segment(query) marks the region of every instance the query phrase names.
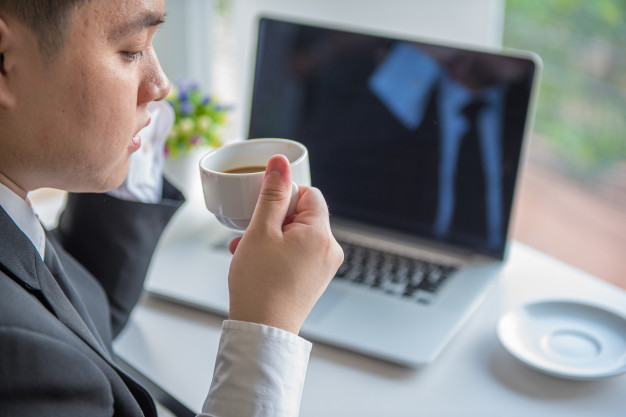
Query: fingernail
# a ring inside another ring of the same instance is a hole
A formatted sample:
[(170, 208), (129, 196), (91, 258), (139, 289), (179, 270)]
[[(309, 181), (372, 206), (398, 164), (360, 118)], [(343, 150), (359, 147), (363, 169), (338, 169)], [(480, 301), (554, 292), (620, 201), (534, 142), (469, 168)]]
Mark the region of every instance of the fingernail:
[(275, 157), (271, 158), (266, 169), (266, 177), (269, 176), (280, 177), (284, 174), (285, 164), (278, 158), (273, 158)]
[(271, 170), (273, 171), (266, 171), (266, 177), (270, 176), (273, 177), (280, 177), (281, 175), (281, 173), (280, 172), (276, 170)]

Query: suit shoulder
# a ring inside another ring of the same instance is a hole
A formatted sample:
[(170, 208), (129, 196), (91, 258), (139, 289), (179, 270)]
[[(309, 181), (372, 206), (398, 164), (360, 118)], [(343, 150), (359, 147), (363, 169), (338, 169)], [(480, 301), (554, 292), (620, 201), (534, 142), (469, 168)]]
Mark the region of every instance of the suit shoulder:
[(8, 276), (4, 272), (0, 271), (0, 328), (21, 328), (60, 338), (64, 337), (67, 330), (62, 324), (42, 303), (38, 290), (31, 290), (24, 287)]
[(40, 415), (63, 415), (67, 416), (90, 415), (113, 415), (114, 399), (109, 381), (102, 369), (87, 353), (64, 341), (29, 329), (12, 326), (0, 325), (0, 367), (3, 371), (0, 375), (0, 408), (9, 415), (33, 416)]

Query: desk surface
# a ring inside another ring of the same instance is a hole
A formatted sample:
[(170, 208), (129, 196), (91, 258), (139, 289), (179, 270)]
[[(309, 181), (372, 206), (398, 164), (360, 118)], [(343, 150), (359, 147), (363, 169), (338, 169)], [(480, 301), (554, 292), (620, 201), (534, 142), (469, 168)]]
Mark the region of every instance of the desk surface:
[[(551, 416), (626, 416), (626, 375), (601, 380), (581, 382), (564, 380), (542, 374), (519, 363), (498, 343), (495, 324), (503, 313), (528, 301), (548, 297), (570, 297), (602, 303), (626, 315), (626, 292), (519, 243), (513, 243), (508, 263), (500, 282), (462, 330), (457, 334), (435, 362), (419, 370), (408, 369), (318, 343), (314, 345), (308, 369), (300, 413), (301, 417), (366, 416)], [(118, 353), (194, 410), (199, 410), (209, 388), (223, 318), (146, 296), (134, 312), (128, 325), (114, 345)]]

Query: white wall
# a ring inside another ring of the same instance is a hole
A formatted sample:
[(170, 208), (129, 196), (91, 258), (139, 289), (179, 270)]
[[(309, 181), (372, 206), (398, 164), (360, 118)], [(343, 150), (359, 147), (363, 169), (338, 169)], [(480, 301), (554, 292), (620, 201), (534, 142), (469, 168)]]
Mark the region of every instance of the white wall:
[(233, 127), (227, 135), (240, 138), (246, 132), (258, 18), (261, 14), (276, 17), (292, 17), (304, 21), (384, 34), (435, 40), (450, 43), (496, 48), (500, 46), (503, 20), (504, 0), (232, 0), (232, 20), (230, 30), (234, 39), (226, 44), (214, 45), (212, 37), (215, 33), (215, 0), (166, 0), (167, 21), (155, 39), (155, 45), (165, 71), (172, 81), (182, 76), (194, 77), (207, 89), (216, 92), (234, 104)]
[(210, 90), (211, 86), (213, 48), (211, 27), (213, 23), (215, 0), (165, 0), (166, 23), (162, 25), (154, 39), (154, 46), (164, 70), (172, 82), (181, 77), (189, 77), (193, 78), (206, 88)]
[(503, 0), (234, 0), (235, 14), (239, 17), (241, 34), (249, 38), (246, 32), (252, 29), (252, 25), (259, 15), (269, 13), (275, 16), (288, 16), (304, 18), (312, 21), (327, 22), (350, 28), (371, 30), (382, 33), (423, 37), (447, 41), (486, 46), (499, 46), (501, 41), (503, 12), (504, 6)]

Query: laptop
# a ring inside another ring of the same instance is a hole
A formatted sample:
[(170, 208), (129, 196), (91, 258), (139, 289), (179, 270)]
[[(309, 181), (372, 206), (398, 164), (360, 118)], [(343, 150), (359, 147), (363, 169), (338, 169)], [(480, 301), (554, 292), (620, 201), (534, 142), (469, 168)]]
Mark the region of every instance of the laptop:
[[(535, 54), (523, 52), (490, 52), (411, 39), (402, 39), (266, 17), (260, 19), (249, 124), (249, 138), (276, 137), (295, 139), (305, 144), (309, 151), (312, 184), (322, 190), (330, 210), (333, 233), (344, 249), (345, 261), (303, 325), (301, 333), (306, 338), (406, 366), (418, 367), (432, 362), (482, 302), (504, 268), (516, 184), (525, 142), (530, 131), (540, 63)], [(163, 248), (152, 263), (146, 287), (152, 294), (222, 315), (228, 312), (227, 276), (230, 258), (226, 245), (233, 236), (221, 228), (214, 236), (176, 241)]]

